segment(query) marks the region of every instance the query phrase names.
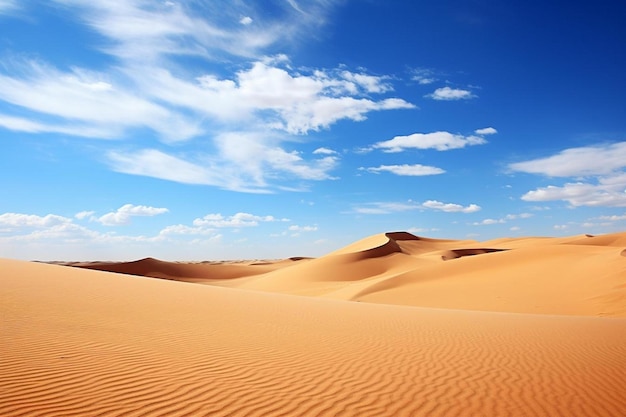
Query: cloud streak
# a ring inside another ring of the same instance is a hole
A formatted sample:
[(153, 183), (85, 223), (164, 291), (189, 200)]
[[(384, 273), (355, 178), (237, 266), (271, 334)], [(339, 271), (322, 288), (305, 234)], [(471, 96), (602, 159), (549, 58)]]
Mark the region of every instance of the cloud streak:
[(512, 171), (542, 175), (550, 177), (573, 177), (580, 180), (574, 182), (567, 182), (562, 185), (550, 185), (526, 192), (520, 199), (531, 202), (564, 201), (575, 207), (583, 206), (596, 207), (626, 207), (626, 142), (587, 147), (570, 148), (548, 157), (510, 164), (508, 168)]
[(437, 88), (433, 93), (426, 95), (426, 97), (439, 101), (452, 101), (472, 99), (478, 97), (468, 90), (458, 89), (454, 89), (449, 87)]
[(405, 136), (397, 136), (389, 140), (376, 143), (370, 148), (375, 149), (380, 149), (384, 152), (392, 153), (396, 153), (412, 149), (424, 150), (433, 149), (440, 151), (445, 151), (455, 149), (460, 149), (469, 146), (481, 145), (488, 142), (482, 136), (474, 135), (465, 136), (444, 131), (439, 131), (430, 133), (416, 133)]
[[(211, 0), (202, 3), (148, 2), (133, 0), (122, 2), (71, 0), (54, 0), (72, 19), (100, 35), (105, 41), (97, 43), (98, 50), (114, 59), (115, 65), (95, 69), (76, 66), (61, 68), (43, 61), (10, 59), (0, 71), (0, 101), (10, 104), (0, 111), (0, 128), (33, 134), (50, 133), (92, 138), (129, 140), (139, 131), (148, 131), (147, 140), (156, 139), (161, 143), (142, 147), (117, 145), (105, 152), (105, 161), (117, 172), (191, 184), (201, 184), (241, 192), (267, 192), (278, 189), (303, 189), (280, 184), (288, 180), (315, 181), (336, 179), (331, 173), (340, 163), (339, 154), (318, 152), (311, 155), (297, 150), (297, 143), (306, 142), (306, 134), (329, 128), (339, 121), (363, 121), (373, 112), (416, 108), (413, 104), (393, 95), (392, 77), (350, 70), (343, 66), (334, 69), (294, 68), (285, 55), (265, 56), (272, 47), (321, 24), (336, 2), (331, 0), (298, 1), (297, 8), (282, 1), (276, 3), (273, 17), (252, 5), (233, 5)], [(189, 55), (199, 58), (200, 64), (192, 70), (181, 69), (177, 58)], [(229, 72), (223, 64), (226, 55), (233, 63)], [(199, 7), (221, 13), (200, 13)]]
[(410, 200), (406, 202), (376, 202), (363, 204), (354, 208), (352, 212), (359, 214), (389, 214), (415, 210), (424, 210), (424, 209), (444, 212), (449, 213), (473, 213), (481, 210), (481, 207), (475, 204), (470, 204), (466, 206), (454, 203), (446, 203), (435, 200), (430, 200), (420, 203)]
[(388, 172), (400, 176), (424, 176), (437, 175), (445, 173), (445, 170), (436, 167), (417, 164), (411, 165), (407, 164), (401, 165), (382, 165), (378, 167), (360, 168), (358, 169), (373, 173)]

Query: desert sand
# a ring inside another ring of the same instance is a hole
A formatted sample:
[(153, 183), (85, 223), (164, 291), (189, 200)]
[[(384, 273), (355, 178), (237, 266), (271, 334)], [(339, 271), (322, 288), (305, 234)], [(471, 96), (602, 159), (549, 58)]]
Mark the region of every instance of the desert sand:
[(599, 236), (505, 238), (485, 242), (431, 239), (400, 232), (375, 235), (317, 259), (299, 258), (272, 261), (178, 263), (147, 259), (126, 263), (103, 262), (51, 264), (0, 259), (0, 416), (579, 416), (624, 416), (626, 401), (626, 232)]

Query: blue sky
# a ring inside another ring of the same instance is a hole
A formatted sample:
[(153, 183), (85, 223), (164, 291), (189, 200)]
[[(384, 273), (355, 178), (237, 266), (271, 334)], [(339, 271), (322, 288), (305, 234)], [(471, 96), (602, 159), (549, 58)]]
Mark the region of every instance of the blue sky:
[(438, 1), (327, 0), (223, 1), (0, 0), (0, 257), (47, 260), (134, 259), (149, 256), (170, 260), (238, 259), (318, 256), (372, 234), (401, 230), (428, 237), (484, 240), (505, 236), (551, 236), (626, 231), (626, 4), (619, 0), (502, 2), (494, 0)]

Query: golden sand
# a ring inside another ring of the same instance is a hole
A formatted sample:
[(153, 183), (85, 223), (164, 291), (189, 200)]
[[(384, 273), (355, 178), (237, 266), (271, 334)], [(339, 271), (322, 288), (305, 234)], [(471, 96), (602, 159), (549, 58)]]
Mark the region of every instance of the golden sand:
[[(374, 236), (317, 259), (252, 262), (183, 264), (148, 259), (130, 263), (88, 263), (80, 268), (0, 259), (0, 416), (496, 416), (623, 416), (626, 403), (626, 233), (591, 237), (503, 239), (486, 242), (425, 239), (401, 232)], [(110, 269), (124, 274), (85, 269)]]

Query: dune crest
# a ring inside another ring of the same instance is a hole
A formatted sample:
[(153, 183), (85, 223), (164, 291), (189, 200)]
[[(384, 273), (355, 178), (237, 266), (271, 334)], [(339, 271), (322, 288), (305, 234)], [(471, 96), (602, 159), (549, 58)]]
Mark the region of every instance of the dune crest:
[(556, 238), (542, 237), (502, 238), (483, 242), (420, 237), (406, 232), (389, 232), (368, 237), (319, 258), (293, 258), (283, 261), (234, 263), (210, 263), (190, 264), (165, 262), (149, 258), (135, 262), (83, 265), (74, 265), (95, 269), (220, 286), (297, 295), (316, 296), (349, 301), (456, 309), (524, 313), (626, 317), (625, 291), (626, 275), (626, 232), (595, 236), (583, 235)]

